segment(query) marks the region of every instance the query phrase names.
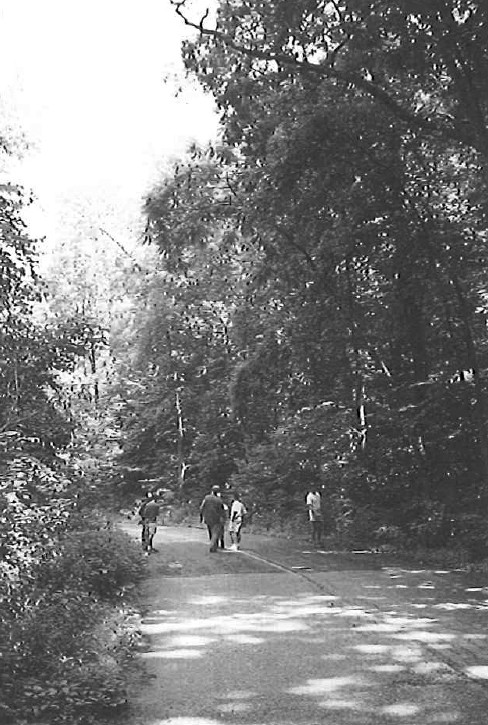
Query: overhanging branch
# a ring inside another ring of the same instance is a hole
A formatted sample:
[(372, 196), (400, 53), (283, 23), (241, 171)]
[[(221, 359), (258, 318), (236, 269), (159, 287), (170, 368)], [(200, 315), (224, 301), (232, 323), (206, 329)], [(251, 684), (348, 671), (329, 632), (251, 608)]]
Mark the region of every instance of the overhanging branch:
[(366, 94), (383, 106), (386, 110), (413, 130), (422, 131), (431, 134), (440, 134), (454, 141), (469, 145), (482, 152), (475, 140), (451, 125), (441, 123), (413, 112), (398, 101), (393, 94), (373, 81), (363, 76), (338, 69), (331, 62), (323, 63), (313, 63), (306, 59), (298, 59), (292, 55), (271, 50), (265, 51), (255, 47), (242, 45), (236, 42), (234, 38), (223, 32), (213, 28), (206, 27), (205, 22), (210, 14), (208, 9), (199, 21), (193, 21), (185, 13), (186, 0), (169, 0), (172, 6), (185, 25), (197, 31), (203, 36), (210, 37), (243, 55), (291, 69), (301, 74), (312, 76), (322, 79), (333, 79)]

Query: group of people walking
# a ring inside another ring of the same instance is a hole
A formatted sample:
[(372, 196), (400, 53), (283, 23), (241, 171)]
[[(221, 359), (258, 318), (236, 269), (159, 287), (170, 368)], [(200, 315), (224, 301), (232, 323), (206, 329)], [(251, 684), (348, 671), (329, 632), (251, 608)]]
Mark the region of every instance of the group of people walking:
[(241, 532), (245, 516), (247, 512), (238, 492), (234, 491), (232, 501), (230, 507), (223, 501), (221, 494), (220, 486), (214, 484), (209, 494), (205, 496), (200, 506), (200, 521), (206, 524), (208, 531), (210, 543), (210, 552), (213, 553), (217, 552), (219, 548), (225, 549), (225, 530), (228, 523), (228, 530), (231, 541), (230, 551), (238, 551), (241, 541)]
[[(225, 549), (225, 532), (227, 528), (231, 540), (230, 551), (238, 551), (241, 540), (241, 530), (247, 511), (238, 493), (234, 491), (230, 507), (222, 499), (220, 487), (214, 484), (209, 494), (205, 496), (200, 506), (200, 521), (205, 523), (208, 529), (210, 544), (210, 550), (213, 554), (218, 548)], [(157, 524), (160, 508), (152, 492), (148, 491), (145, 499), (138, 509), (139, 522), (142, 526), (141, 539), (143, 551), (148, 555), (156, 551), (152, 543), (157, 530)]]
[[(210, 544), (210, 552), (214, 553), (221, 549), (225, 549), (225, 532), (228, 531), (231, 543), (229, 549), (233, 551), (238, 551), (240, 546), (242, 526), (247, 512), (238, 492), (234, 491), (229, 507), (222, 498), (220, 486), (213, 485), (209, 494), (204, 497), (199, 509), (200, 521), (206, 523)], [(142, 526), (142, 547), (146, 554), (156, 551), (153, 546), (153, 541), (157, 527), (157, 522), (160, 508), (152, 493), (148, 492), (145, 499), (138, 512)], [(305, 502), (311, 527), (312, 544), (317, 547), (322, 546), (324, 522), (323, 523), (321, 493), (317, 490), (311, 490), (306, 493)]]
[[(230, 549), (235, 551), (239, 549), (241, 538), (241, 531), (246, 511), (245, 507), (241, 500), (238, 492), (234, 492), (230, 510), (222, 499), (219, 485), (213, 485), (210, 494), (205, 496), (200, 506), (200, 518), (207, 526), (210, 542), (210, 552), (213, 553), (225, 547), (224, 534), (227, 521), (231, 544)], [(322, 511), (322, 499), (320, 491), (316, 489), (311, 489), (306, 494), (305, 503), (311, 528), (311, 542), (316, 548), (323, 546), (324, 522)]]

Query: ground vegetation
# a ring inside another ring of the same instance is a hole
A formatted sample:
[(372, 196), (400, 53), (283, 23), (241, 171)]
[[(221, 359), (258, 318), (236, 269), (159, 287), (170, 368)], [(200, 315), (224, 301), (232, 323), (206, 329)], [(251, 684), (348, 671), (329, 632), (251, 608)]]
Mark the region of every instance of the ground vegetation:
[[(0, 352), (0, 622), (0, 720), (4, 723), (99, 722), (126, 703), (124, 672), (137, 637), (133, 614), (135, 585), (141, 573), (141, 555), (137, 548), (109, 525), (105, 480), (98, 467), (86, 465), (88, 458), (101, 457), (90, 438), (96, 428), (85, 425), (90, 404), (93, 410), (93, 372), (91, 362), (103, 343), (100, 326), (81, 314), (70, 316), (45, 313), (52, 299), (47, 283), (39, 277), (36, 244), (27, 234), (21, 217), (25, 199), (21, 189), (7, 185), (0, 189)], [(87, 361), (91, 378), (78, 388), (74, 383)], [(104, 439), (109, 428), (105, 420)]]

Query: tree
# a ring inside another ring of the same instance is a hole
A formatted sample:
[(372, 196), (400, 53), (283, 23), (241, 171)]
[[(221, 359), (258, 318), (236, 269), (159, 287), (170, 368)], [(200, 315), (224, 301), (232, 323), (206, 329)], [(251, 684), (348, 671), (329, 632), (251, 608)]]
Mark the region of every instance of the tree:
[(237, 114), (236, 122), (229, 121), (227, 129), (235, 128), (252, 117), (252, 109), (269, 91), (302, 84), (316, 87), (325, 83), (337, 87), (342, 95), (366, 99), (386, 112), (393, 123), (427, 138), (443, 138), (446, 142), (465, 145), (487, 156), (486, 91), (483, 81), (487, 66), (487, 10), (484, 3), (474, 0), (436, 0), (428, 4), (403, 0), (392, 3), (381, 0), (315, 0), (311, 2), (250, 2), (245, 0), (219, 3), (213, 27), (207, 20), (208, 13), (201, 19), (190, 18), (187, 0), (171, 0), (175, 10), (187, 25), (199, 31), (199, 39), (186, 43), (185, 54), (188, 65), (198, 73), (201, 81), (215, 93), (227, 120), (235, 107)]
[[(125, 449), (129, 459), (151, 450), (151, 470), (156, 471), (164, 460), (176, 462), (190, 486), (213, 477), (221, 460), (238, 481), (258, 491), (260, 476), (268, 496), (295, 497), (303, 473), (317, 478), (336, 495), (333, 475), (358, 509), (373, 504), (391, 522), (412, 531), (437, 508), (447, 520), (456, 509), (474, 510), (486, 493), (487, 475), (485, 297), (485, 91), (479, 88), (486, 64), (486, 10), (481, 3), (456, 0), (428, 4), (397, 2), (238, 2), (220, 2), (214, 22), (189, 18), (186, 2), (173, 2), (179, 15), (200, 34), (183, 49), (187, 65), (214, 94), (222, 113), (224, 145), (194, 154), (150, 194), (146, 206), (148, 238), (160, 249), (163, 288), (148, 292), (143, 335), (138, 344), (140, 380), (148, 389), (135, 403), (146, 412), (144, 426), (135, 421)], [(285, 471), (278, 451), (286, 433), (287, 448)]]

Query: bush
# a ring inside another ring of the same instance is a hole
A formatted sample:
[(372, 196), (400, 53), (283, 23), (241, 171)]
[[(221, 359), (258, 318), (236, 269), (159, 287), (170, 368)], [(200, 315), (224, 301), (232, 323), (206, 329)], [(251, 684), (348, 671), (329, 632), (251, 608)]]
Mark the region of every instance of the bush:
[(250, 533), (262, 534), (264, 533), (279, 537), (289, 538), (306, 537), (309, 533), (309, 523), (306, 517), (306, 513), (299, 513), (293, 512), (286, 517), (280, 516), (274, 511), (268, 509), (256, 512), (253, 512), (252, 516), (245, 523), (246, 530)]
[(488, 529), (485, 515), (470, 513), (460, 513), (450, 518), (450, 536), (455, 546), (460, 546), (466, 549), (469, 553), (471, 559), (475, 561), (483, 559), (488, 553)]
[(339, 547), (349, 549), (360, 547), (364, 548), (376, 546), (380, 543), (380, 538), (382, 544), (386, 543), (386, 530), (391, 528), (385, 524), (388, 520), (387, 512), (379, 510), (371, 506), (353, 507), (352, 502), (343, 496), (332, 496), (329, 502), (328, 515), (328, 528), (331, 540)]
[(140, 549), (124, 533), (112, 528), (90, 531), (76, 530), (69, 533), (63, 538), (58, 555), (39, 571), (39, 580), (43, 586), (55, 591), (62, 589), (74, 588), (99, 598), (108, 599), (119, 596), (124, 589), (138, 581), (142, 573)]
[[(114, 711), (127, 703), (122, 667), (127, 662), (136, 634), (129, 624), (128, 610), (116, 613), (108, 607), (91, 603), (89, 619), (85, 615), (83, 623), (70, 618), (80, 614), (80, 610), (68, 596), (64, 601), (64, 615), (57, 634), (53, 636), (53, 631), (58, 623), (49, 617), (60, 614), (62, 607), (42, 608), (21, 632), (31, 646), (29, 654), (35, 658), (13, 678), (4, 678), (5, 686), (2, 696), (5, 722), (13, 721), (21, 715), (28, 721), (34, 716), (35, 721), (54, 723), (67, 721), (72, 723), (75, 718), (104, 715)], [(45, 644), (44, 659), (38, 646), (41, 634), (35, 638), (35, 648), (28, 639), (34, 627), (41, 625)], [(66, 635), (66, 624), (71, 623), (71, 638)], [(71, 644), (76, 640), (76, 647), (66, 646), (67, 641)], [(103, 625), (96, 626), (96, 620)]]
[[(78, 528), (65, 533), (50, 553), (50, 557), (23, 571), (17, 579), (4, 579), (0, 585), (0, 614), (4, 622), (0, 635), (0, 678), (3, 682), (0, 697), (0, 718), (2, 722), (14, 722), (21, 718), (52, 723), (75, 720), (82, 715), (88, 723), (92, 714), (120, 707), (125, 701), (122, 665), (129, 656), (137, 634), (128, 617), (132, 612), (127, 594), (142, 576), (144, 560), (137, 546), (124, 534), (111, 528), (92, 528)], [(74, 521), (78, 527), (84, 522), (80, 519)]]

